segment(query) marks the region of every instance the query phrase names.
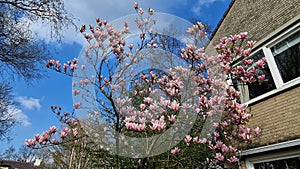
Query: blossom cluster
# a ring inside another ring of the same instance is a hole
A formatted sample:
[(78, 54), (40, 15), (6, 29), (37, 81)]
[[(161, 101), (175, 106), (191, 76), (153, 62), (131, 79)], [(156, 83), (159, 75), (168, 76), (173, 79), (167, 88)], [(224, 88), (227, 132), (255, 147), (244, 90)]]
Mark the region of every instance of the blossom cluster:
[[(267, 63), (265, 58), (258, 60), (254, 63), (253, 59), (249, 58), (251, 50), (255, 43), (254, 41), (247, 41), (245, 48), (235, 44), (242, 43), (247, 40), (248, 36), (247, 37), (247, 32), (243, 32), (238, 35), (232, 35), (229, 37), (223, 37), (218, 45), (215, 46), (219, 54), (218, 57), (224, 70), (227, 74), (231, 76), (232, 80), (238, 80), (244, 83), (253, 83), (257, 81), (262, 82), (266, 79), (264, 74), (259, 74), (258, 69), (264, 68), (264, 65)], [(239, 64), (236, 66), (231, 66), (234, 64)]]
[(59, 62), (61, 61), (53, 60), (54, 59), (47, 61), (46, 66), (48, 68), (55, 70), (55, 71), (64, 73), (68, 75), (72, 75), (74, 71), (78, 68), (78, 60), (79, 59), (75, 58), (72, 60), (68, 61), (68, 62), (63, 64), (63, 65)]
[[(249, 58), (251, 50), (255, 43), (252, 41), (246, 41), (248, 37), (246, 31), (237, 35), (222, 38), (216, 48), (218, 55), (214, 56), (208, 56), (202, 48), (197, 48), (197, 46), (193, 44), (187, 44), (185, 49), (181, 49), (181, 55), (183, 59), (193, 61), (191, 67), (197, 72), (198, 80), (199, 103), (196, 111), (202, 120), (219, 113), (222, 113), (222, 120), (214, 125), (216, 127), (216, 131), (205, 138), (202, 138), (202, 143), (207, 145), (211, 150), (213, 152), (211, 158), (207, 159), (211, 163), (215, 163), (223, 161), (227, 161), (234, 163), (238, 161), (236, 155), (238, 148), (236, 148), (236, 139), (242, 142), (251, 143), (254, 136), (260, 135), (261, 130), (259, 127), (252, 129), (246, 126), (251, 117), (251, 115), (247, 105), (240, 103), (240, 93), (233, 87), (228, 84), (221, 81), (222, 75), (218, 74), (214, 74), (214, 72), (224, 72), (225, 74), (224, 81), (229, 79), (239, 81), (243, 83), (251, 83), (264, 80), (264, 75), (259, 73), (258, 69), (262, 69), (266, 63), (266, 59), (264, 58), (253, 63), (253, 60)], [(195, 35), (201, 32), (202, 25), (198, 23), (187, 30), (189, 34)], [(188, 135), (184, 139), (188, 147), (192, 139), (192, 137)], [(175, 147), (170, 153), (175, 154), (179, 152), (178, 147)], [(197, 144), (200, 140), (196, 134), (194, 139)], [(220, 92), (219, 88), (226, 88), (225, 92)], [(207, 73), (203, 71), (207, 69)]]
[(51, 106), (52, 111), (58, 116), (58, 119), (63, 123), (68, 125), (64, 127), (60, 130), (55, 126), (50, 127), (49, 130), (46, 131), (41, 134), (36, 134), (33, 139), (27, 139), (25, 142), (26, 145), (31, 148), (37, 148), (41, 147), (46, 146), (49, 144), (59, 144), (63, 141), (69, 137), (69, 139), (74, 139), (78, 138), (79, 134), (79, 130), (80, 128), (78, 124), (78, 120), (70, 115), (70, 113), (66, 112), (61, 113), (62, 108), (58, 106)]
[[(89, 44), (89, 47), (85, 50), (85, 54), (88, 58), (89, 57), (91, 56), (91, 52), (96, 52), (97, 54), (98, 49), (104, 49), (103, 47), (107, 45), (109, 47), (109, 52), (102, 52), (104, 53), (101, 57), (102, 60), (106, 60), (112, 52), (115, 55), (120, 62), (122, 55), (124, 52), (124, 48), (126, 44), (124, 38), (123, 40), (123, 36), (129, 33), (128, 26), (127, 22), (124, 23), (124, 29), (120, 31), (115, 29), (112, 24), (109, 24), (107, 20), (102, 20), (99, 18), (96, 19), (96, 25), (89, 24), (89, 28), (91, 33), (86, 33), (86, 27), (85, 25), (81, 27), (80, 31), (87, 40)], [(106, 44), (106, 41), (108, 41), (108, 44)]]

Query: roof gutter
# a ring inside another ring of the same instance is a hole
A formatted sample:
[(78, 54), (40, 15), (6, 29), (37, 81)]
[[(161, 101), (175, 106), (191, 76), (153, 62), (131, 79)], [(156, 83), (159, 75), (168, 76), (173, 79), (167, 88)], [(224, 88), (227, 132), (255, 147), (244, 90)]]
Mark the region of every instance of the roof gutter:
[(275, 150), (291, 147), (295, 146), (299, 146), (300, 144), (300, 139), (295, 139), (297, 140), (293, 140), (279, 143), (275, 144), (273, 144), (269, 145), (256, 148), (250, 149), (243, 151), (242, 151), (241, 155), (244, 156), (256, 154), (265, 152)]

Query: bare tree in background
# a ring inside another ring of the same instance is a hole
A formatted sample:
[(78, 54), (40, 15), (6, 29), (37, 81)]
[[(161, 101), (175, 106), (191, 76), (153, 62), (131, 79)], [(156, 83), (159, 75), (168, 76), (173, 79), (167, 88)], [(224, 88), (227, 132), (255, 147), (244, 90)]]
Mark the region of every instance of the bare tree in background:
[[(60, 40), (62, 36), (61, 31), (66, 27), (70, 25), (74, 25), (72, 21), (72, 16), (69, 15), (65, 9), (62, 0), (0, 0), (0, 50), (0, 69), (2, 78), (7, 78), (14, 77), (17, 75), (22, 78), (29, 81), (33, 79), (41, 78), (44, 72), (40, 70), (45, 60), (49, 59), (50, 55), (44, 43), (35, 39), (34, 34), (30, 29), (30, 25), (31, 23), (40, 21), (49, 25), (51, 32), (51, 36), (57, 40)], [(4, 75), (4, 73), (11, 76)]]
[(51, 32), (51, 37), (54, 40), (60, 41), (62, 36), (62, 30), (68, 26), (74, 25), (72, 16), (68, 14), (64, 7), (63, 0), (0, 0), (0, 139), (6, 137), (10, 128), (15, 125), (15, 120), (10, 111), (14, 104), (13, 98), (10, 94), (13, 89), (8, 86), (9, 81), (15, 80), (17, 78), (31, 84), (33, 80), (43, 78), (45, 74), (44, 64), (46, 60), (50, 59), (51, 55), (45, 43), (37, 38), (32, 30), (30, 30), (30, 24), (40, 22), (49, 25)]
[(14, 126), (16, 122), (16, 120), (13, 116), (13, 111), (14, 111), (13, 107), (14, 103), (12, 100), (13, 100), (13, 96), (10, 94), (12, 89), (11, 88), (9, 85), (5, 84), (0, 84), (0, 141), (5, 139), (5, 138), (9, 139), (10, 138), (8, 134), (12, 126)]

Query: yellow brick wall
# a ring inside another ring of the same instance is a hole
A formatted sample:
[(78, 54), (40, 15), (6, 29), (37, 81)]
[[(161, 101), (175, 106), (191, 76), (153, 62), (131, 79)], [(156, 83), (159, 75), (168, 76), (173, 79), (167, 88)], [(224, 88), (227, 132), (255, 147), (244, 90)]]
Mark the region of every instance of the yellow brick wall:
[(253, 116), (251, 120), (248, 125), (252, 127), (260, 126), (262, 129), (262, 133), (260, 137), (254, 142), (260, 145), (266, 145), (279, 142), (293, 139), (300, 138), (300, 87), (297, 87), (290, 90), (269, 98), (263, 101), (257, 103), (253, 105), (250, 105)]

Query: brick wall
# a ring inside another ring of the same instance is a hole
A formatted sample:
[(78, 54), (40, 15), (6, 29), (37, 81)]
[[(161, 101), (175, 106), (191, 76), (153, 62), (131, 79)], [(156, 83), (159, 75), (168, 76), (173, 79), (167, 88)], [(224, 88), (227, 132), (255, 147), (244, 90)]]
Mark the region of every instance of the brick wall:
[(266, 145), (279, 142), (293, 139), (300, 138), (300, 86), (292, 89), (255, 104), (250, 106), (253, 117), (250, 121), (248, 125), (252, 127), (260, 126), (262, 129), (262, 135), (253, 143), (257, 143), (254, 145)]
[[(287, 22), (300, 14), (300, 5), (299, 0), (236, 0), (230, 5), (232, 5), (225, 18), (219, 26), (206, 50), (207, 54), (213, 54), (215, 50), (214, 47), (219, 41), (221, 37), (237, 34), (241, 32), (248, 32), (249, 39), (259, 41)], [(300, 138), (300, 86), (289, 90), (277, 95), (251, 105), (253, 117), (250, 122), (249, 125), (253, 127), (260, 126), (263, 130), (263, 132), (259, 139), (255, 141), (254, 147), (261, 145), (266, 145), (297, 138)]]

